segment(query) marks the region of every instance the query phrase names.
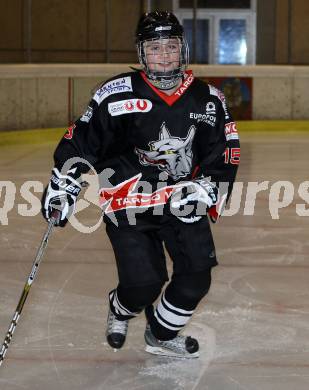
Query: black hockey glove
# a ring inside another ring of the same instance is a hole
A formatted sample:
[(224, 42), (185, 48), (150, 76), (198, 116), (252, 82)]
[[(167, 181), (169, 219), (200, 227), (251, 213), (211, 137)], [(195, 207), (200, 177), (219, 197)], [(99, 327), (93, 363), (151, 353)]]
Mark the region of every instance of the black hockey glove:
[(59, 211), (58, 215), (59, 217), (54, 225), (64, 227), (66, 224), (70, 215), (74, 212), (76, 203), (76, 199), (81, 190), (81, 186), (72, 176), (68, 175), (63, 175), (59, 172), (57, 168), (53, 168), (51, 177), (50, 182), (43, 194), (42, 201), (42, 212), (44, 217), (48, 222), (52, 215), (55, 210)]
[[(171, 200), (171, 207), (177, 210), (174, 213), (181, 221), (187, 223), (191, 223), (199, 221), (202, 217), (202, 215), (198, 215), (198, 206), (199, 204), (203, 206), (205, 211), (215, 207), (218, 199), (218, 190), (216, 186), (207, 178), (202, 177), (193, 180), (187, 183), (182, 187), (176, 190)], [(191, 211), (189, 211), (186, 215), (185, 211), (184, 206), (192, 206), (187, 208)], [(181, 212), (181, 215), (177, 215), (177, 211)]]

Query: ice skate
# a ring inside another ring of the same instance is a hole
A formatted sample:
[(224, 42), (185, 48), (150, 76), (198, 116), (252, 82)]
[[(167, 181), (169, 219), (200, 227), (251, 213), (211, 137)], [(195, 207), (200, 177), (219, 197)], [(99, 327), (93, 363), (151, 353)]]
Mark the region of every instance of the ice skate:
[(109, 309), (107, 324), (106, 335), (107, 341), (112, 348), (116, 349), (120, 349), (123, 345), (125, 341), (128, 328), (128, 324), (129, 320), (121, 320), (123, 321), (118, 320), (111, 310)]
[(199, 345), (197, 340), (189, 336), (185, 336), (179, 335), (173, 339), (165, 341), (162, 341), (155, 338), (151, 331), (149, 324), (147, 324), (144, 336), (146, 344), (145, 351), (153, 354), (170, 357), (183, 358), (190, 359), (199, 357)]

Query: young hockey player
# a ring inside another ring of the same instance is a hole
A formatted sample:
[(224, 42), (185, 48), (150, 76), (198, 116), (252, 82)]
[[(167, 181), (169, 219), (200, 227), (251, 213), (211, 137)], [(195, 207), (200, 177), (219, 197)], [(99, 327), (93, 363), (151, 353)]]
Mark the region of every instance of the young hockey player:
[[(58, 225), (64, 226), (73, 211), (80, 188), (80, 175), (88, 171), (90, 164), (104, 172), (105, 167), (115, 172), (110, 178), (111, 188), (101, 188), (101, 202), (105, 209), (106, 230), (115, 254), (119, 279), (118, 285), (109, 294), (109, 311), (106, 335), (109, 344), (114, 348), (121, 348), (125, 341), (129, 320), (145, 310), (147, 324), (145, 332), (146, 350), (150, 353), (189, 358), (198, 357), (199, 345), (197, 339), (179, 334), (193, 315), (198, 304), (207, 293), (211, 283), (211, 269), (218, 264), (207, 214), (213, 222), (218, 218), (218, 207), (230, 194), (239, 162), (239, 141), (235, 124), (227, 108), (224, 95), (220, 91), (196, 78), (188, 68), (188, 49), (182, 26), (171, 12), (153, 12), (142, 15), (137, 27), (136, 42), (141, 70), (118, 75), (101, 85), (92, 98), (86, 111), (75, 123), (60, 142), (54, 154), (55, 166), (52, 172), (52, 177), (42, 199), (43, 214), (48, 221), (54, 208), (62, 209)], [(163, 242), (173, 262), (173, 273), (163, 293), (162, 289), (168, 278)], [(79, 162), (65, 170), (67, 160), (77, 157), (86, 160), (87, 164)], [(109, 217), (109, 212), (114, 214), (116, 221)], [(219, 183), (228, 183), (221, 188)]]

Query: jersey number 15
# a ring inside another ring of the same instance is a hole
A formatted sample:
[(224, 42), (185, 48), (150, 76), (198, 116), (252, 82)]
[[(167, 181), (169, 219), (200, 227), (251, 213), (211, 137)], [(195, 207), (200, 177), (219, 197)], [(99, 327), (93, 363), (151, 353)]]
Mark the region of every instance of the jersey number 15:
[(226, 148), (224, 154), (224, 161), (227, 165), (229, 163), (234, 165), (238, 165), (240, 161), (240, 148)]

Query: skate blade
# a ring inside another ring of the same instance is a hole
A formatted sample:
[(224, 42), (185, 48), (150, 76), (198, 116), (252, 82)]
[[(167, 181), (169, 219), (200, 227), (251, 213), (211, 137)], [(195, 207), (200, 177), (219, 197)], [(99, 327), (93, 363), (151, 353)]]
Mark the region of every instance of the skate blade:
[(188, 353), (184, 355), (181, 355), (171, 351), (158, 347), (151, 346), (146, 344), (145, 351), (152, 354), (168, 357), (171, 357), (181, 359), (192, 359), (197, 358), (199, 357), (199, 353), (198, 351), (194, 353), (190, 354)]

